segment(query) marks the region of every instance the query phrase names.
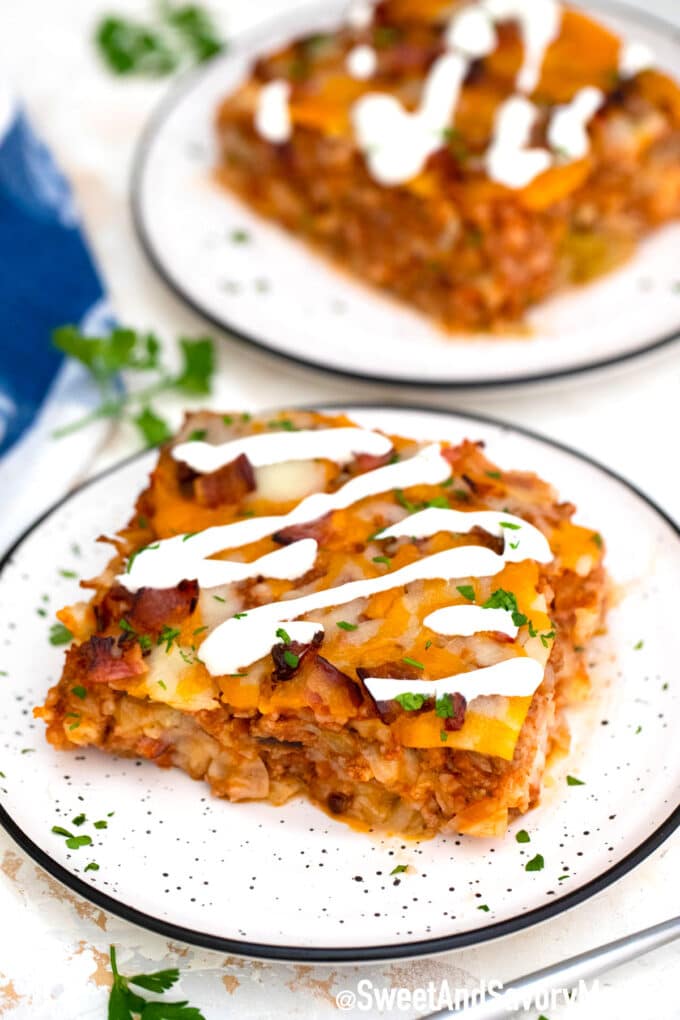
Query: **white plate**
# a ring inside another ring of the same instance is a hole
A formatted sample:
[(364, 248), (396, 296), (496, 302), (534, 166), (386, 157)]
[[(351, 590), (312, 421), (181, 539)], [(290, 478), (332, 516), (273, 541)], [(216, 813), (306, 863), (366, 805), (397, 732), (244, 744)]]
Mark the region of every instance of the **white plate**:
[[(590, 704), (573, 713), (574, 745), (570, 758), (555, 770), (541, 806), (517, 821), (504, 839), (443, 838), (413, 843), (358, 833), (299, 799), (281, 808), (213, 799), (205, 785), (145, 762), (111, 758), (97, 752), (59, 753), (46, 744), (42, 724), (30, 714), (59, 674), (63, 654), (46, 639), (54, 609), (79, 597), (77, 582), (59, 575), (65, 567), (89, 578), (102, 568), (111, 551), (92, 541), (127, 521), (135, 493), (144, 485), (154, 454), (139, 457), (87, 484), (34, 525), (6, 560), (0, 579), (0, 616), (5, 636), (0, 661), (0, 822), (24, 849), (56, 878), (107, 910), (176, 939), (243, 955), (292, 960), (356, 961), (414, 956), (474, 944), (532, 925), (592, 896), (643, 860), (679, 824), (677, 736), (680, 726), (680, 687), (677, 676), (677, 580), (680, 575), (680, 533), (642, 494), (588, 459), (541, 438), (480, 418), (416, 409), (360, 409), (349, 412), (364, 424), (423, 438), (483, 439), (500, 466), (532, 469), (555, 482), (563, 496), (579, 504), (579, 518), (607, 536), (609, 566), (622, 598), (610, 616), (610, 633), (595, 653), (598, 689)], [(56, 824), (94, 837), (94, 846), (71, 851), (50, 828)], [(545, 870), (526, 873), (524, 864), (539, 852), (545, 858)], [(89, 822), (75, 830), (70, 819), (84, 811)], [(524, 828), (532, 842), (519, 845), (514, 835)], [(407, 873), (390, 877), (396, 864), (412, 865)], [(568, 786), (566, 773), (580, 777), (586, 785)], [(106, 831), (92, 827), (111, 812)], [(84, 871), (93, 859), (101, 870)]]
[[(235, 42), (228, 53), (188, 76), (161, 106), (140, 143), (133, 179), (133, 211), (139, 238), (156, 269), (174, 291), (203, 316), (235, 337), (300, 364), (340, 375), (398, 385), (429, 388), (502, 386), (563, 376), (616, 363), (671, 342), (680, 331), (677, 254), (680, 243), (680, 224), (663, 228), (641, 246), (633, 260), (601, 280), (570, 291), (537, 307), (529, 317), (532, 337), (485, 338), (479, 335), (454, 338), (440, 331), (428, 319), (344, 275), (277, 226), (265, 222), (213, 181), (211, 174), (217, 160), (213, 121), (219, 101), (242, 80), (255, 56), (302, 32), (327, 29), (337, 23), (346, 0), (328, 0), (314, 9), (297, 10)], [(595, 3), (605, 22), (626, 37), (652, 45), (660, 66), (675, 73), (680, 65), (680, 33), (676, 28), (620, 5)], [(235, 243), (229, 239), (233, 231), (247, 231), (249, 243)]]

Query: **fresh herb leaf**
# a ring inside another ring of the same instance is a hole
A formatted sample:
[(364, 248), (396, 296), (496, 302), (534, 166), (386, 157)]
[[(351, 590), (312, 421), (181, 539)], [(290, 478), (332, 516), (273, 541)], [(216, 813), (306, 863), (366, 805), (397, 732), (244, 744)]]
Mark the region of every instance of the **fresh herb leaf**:
[(488, 912), (490, 910), (489, 906), (485, 904), (480, 904), (482, 905), (478, 905), (477, 909), (481, 911)]
[(461, 586), (457, 586), (457, 591), (466, 599), (472, 602), (475, 600), (475, 593), (474, 589), (472, 585), (463, 585)]
[[(230, 236), (230, 240), (234, 243), (241, 244), (249, 242), (251, 238), (249, 233), (245, 230), (241, 229), (236, 229), (231, 231)], [(231, 425), (231, 422), (226, 423)]]
[(49, 640), (52, 645), (57, 646), (63, 645), (69, 643), (73, 640), (73, 633), (61, 623), (56, 623), (51, 626), (49, 636)]
[(275, 429), (277, 428), (284, 431), (298, 431), (298, 430), (293, 421), (289, 419), (280, 419), (278, 420), (272, 420), (267, 423), (268, 427)]
[(425, 668), (424, 664), (413, 658), (409, 657), (403, 657), (402, 660), (403, 662), (416, 668), (422, 670)]
[(600, 550), (603, 546), (603, 541), (602, 536), (598, 533), (592, 533), (591, 539)]
[(390, 873), (390, 876), (407, 872), (407, 865), (399, 864), (394, 867)]
[(179, 628), (175, 628), (165, 625), (162, 629), (157, 640), (157, 645), (166, 644), (166, 653), (170, 652), (172, 645), (182, 632)]
[(133, 1015), (139, 1015), (141, 1020), (206, 1020), (199, 1008), (190, 1006), (186, 1000), (170, 1002), (146, 1000), (132, 990), (131, 985), (156, 994), (161, 994), (173, 987), (179, 978), (179, 970), (173, 968), (148, 974), (138, 974), (128, 978), (118, 972), (115, 946), (110, 946), (110, 957), (113, 980), (108, 1007), (108, 1020), (132, 1020)]
[(520, 530), (521, 527), (522, 526), (511, 522), (499, 522), (499, 526), (502, 528), (512, 530)]
[(100, 870), (99, 864), (95, 862), (91, 862), (86, 865), (84, 872), (92, 871), (96, 871)]
[(71, 693), (83, 701), (87, 696), (87, 689), (81, 685), (77, 685), (71, 689)]
[(186, 50), (199, 63), (206, 61), (220, 52), (225, 48), (225, 43), (220, 37), (214, 22), (206, 10), (199, 5), (187, 4), (176, 8), (170, 7), (165, 7), (165, 18), (167, 22), (178, 34)]
[(391, 559), (386, 556), (377, 556), (372, 558), (373, 563), (383, 564), (389, 567), (391, 564)]
[(76, 571), (65, 569), (60, 569), (59, 574), (63, 577), (69, 579), (74, 579), (78, 576)]
[(435, 713), (438, 718), (453, 718), (455, 714), (455, 711), (451, 695), (447, 693), (436, 699), (435, 706)]
[(86, 815), (82, 812), (72, 819), (72, 825), (80, 826), (84, 824), (86, 820)]
[(73, 838), (73, 834), (61, 826), (53, 825), (50, 831), (54, 834), (69, 838)]
[(184, 394), (195, 396), (209, 395), (211, 389), (211, 382), (215, 367), (214, 345), (212, 339), (208, 338), (191, 339), (181, 338), (179, 342), (183, 360), (182, 370), (174, 381), (174, 387)]
[(427, 695), (409, 692), (405, 692), (395, 696), (394, 700), (406, 711), (416, 711), (422, 708), (427, 699)]
[(538, 854), (525, 864), (525, 871), (532, 872), (543, 870), (545, 863), (543, 856)]
[(103, 19), (98, 25), (95, 36), (95, 41), (101, 57), (111, 71), (118, 75), (138, 74), (151, 77), (166, 75), (175, 70), (178, 64), (178, 58), (169, 48), (160, 33), (137, 22), (122, 17), (110, 16)]
[(148, 448), (160, 445), (170, 439), (172, 434), (171, 430), (167, 422), (156, 413), (150, 406), (146, 406), (132, 419), (145, 442)]
[(100, 820), (95, 822), (94, 823), (94, 828), (98, 830), (108, 829), (108, 822), (105, 820)]
[(344, 621), (336, 621), (336, 626), (341, 629), (345, 631), (353, 631), (358, 629), (358, 625), (354, 624), (348, 622), (343, 620)]
[(640, 650), (642, 649), (644, 645), (644, 641), (643, 640), (639, 640), (634, 646), (634, 650)]
[(441, 731), (440, 729), (440, 741), (444, 743), (445, 742), (447, 742), (448, 738), (448, 734), (446, 730), (442, 729)]
[(499, 608), (507, 611), (511, 613), (513, 622), (515, 626), (520, 627), (528, 622), (528, 618), (518, 610), (516, 597), (513, 593), (503, 589), (497, 589), (483, 605), (483, 608)]
[(567, 775), (566, 779), (567, 785), (571, 786), (575, 786), (586, 785), (585, 782), (571, 775)]
[(82, 835), (78, 836), (72, 836), (66, 839), (65, 844), (69, 849), (79, 849), (80, 847), (92, 845), (92, 838), (87, 835)]
[[(191, 442), (196, 441), (200, 441), (204, 440), (207, 434), (207, 429), (196, 429), (191, 432), (187, 438), (187, 441)], [(183, 539), (186, 540), (186, 537), (191, 537), (191, 533)]]
[(276, 631), (276, 636), (285, 644), (291, 644), (291, 639), (287, 631), (283, 627), (279, 627)]
[(495, 471), (485, 471), (486, 476), (494, 480), (501, 479), (502, 475), (500, 471), (495, 470)]
[(531, 842), (528, 832), (523, 829), (519, 831), (515, 835), (516, 842), (522, 844)]
[(289, 650), (285, 650), (283, 654), (284, 660), (288, 666), (292, 668), (296, 668), (299, 664), (299, 656)]

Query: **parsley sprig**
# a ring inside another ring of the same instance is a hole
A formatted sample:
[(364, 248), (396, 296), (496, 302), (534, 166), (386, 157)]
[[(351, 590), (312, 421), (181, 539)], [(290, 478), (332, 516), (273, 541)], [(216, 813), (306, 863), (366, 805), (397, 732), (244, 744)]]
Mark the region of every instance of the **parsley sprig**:
[(174, 968), (126, 977), (120, 974), (117, 967), (115, 946), (110, 946), (110, 958), (113, 980), (108, 1006), (108, 1020), (132, 1020), (135, 1016), (143, 1020), (205, 1020), (203, 1013), (196, 1007), (190, 1006), (186, 1000), (170, 1002), (146, 1000), (129, 986), (134, 985), (152, 993), (161, 994), (173, 987), (179, 979), (179, 970)]
[[(116, 328), (109, 335), (98, 337), (85, 337), (75, 325), (65, 325), (52, 332), (53, 344), (66, 355), (80, 362), (95, 380), (101, 394), (101, 403), (90, 414), (57, 430), (54, 437), (67, 435), (97, 420), (107, 417), (122, 419), (128, 414), (149, 447), (157, 445), (170, 437), (171, 431), (166, 421), (157, 414), (150, 405), (150, 401), (161, 393), (172, 391), (188, 396), (202, 396), (210, 393), (214, 366), (214, 347), (212, 339), (205, 337), (193, 339), (183, 337), (178, 341), (182, 360), (179, 373), (173, 373), (163, 364), (161, 343), (155, 333), (143, 333), (127, 328)], [(130, 392), (123, 391), (118, 375), (124, 371), (130, 373), (153, 373), (154, 379), (150, 385)]]
[(170, 74), (181, 66), (205, 61), (225, 48), (225, 44), (208, 12), (198, 4), (175, 5), (165, 2), (160, 7), (158, 19), (149, 24), (118, 15), (108, 15), (98, 23), (95, 33), (95, 42), (102, 59), (110, 71), (121, 76), (134, 74), (149, 77), (158, 77)]

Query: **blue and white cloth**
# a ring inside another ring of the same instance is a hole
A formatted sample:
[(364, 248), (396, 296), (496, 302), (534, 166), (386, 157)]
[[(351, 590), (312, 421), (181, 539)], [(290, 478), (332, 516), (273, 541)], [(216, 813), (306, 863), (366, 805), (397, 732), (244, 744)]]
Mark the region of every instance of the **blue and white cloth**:
[(99, 276), (82, 232), (71, 190), (46, 147), (34, 133), (25, 114), (0, 83), (0, 551), (7, 547), (37, 516), (81, 478), (109, 427), (101, 422), (61, 439), (54, 439), (53, 431), (93, 410), (99, 397), (86, 372), (79, 365), (66, 361), (51, 344), (52, 329), (71, 322), (93, 334), (109, 329), (112, 320)]

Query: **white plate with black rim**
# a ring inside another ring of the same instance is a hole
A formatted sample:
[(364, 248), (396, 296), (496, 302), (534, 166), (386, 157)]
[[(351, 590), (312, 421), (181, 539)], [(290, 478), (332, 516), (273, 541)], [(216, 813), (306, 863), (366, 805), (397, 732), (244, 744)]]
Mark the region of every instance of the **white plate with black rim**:
[[(536, 435), (483, 418), (414, 408), (373, 408), (358, 404), (348, 411), (361, 424), (421, 438), (485, 440), (489, 456), (503, 467), (536, 470), (579, 506), (579, 518), (607, 537), (608, 567), (621, 595), (609, 618), (609, 632), (593, 651), (595, 686), (591, 701), (572, 713), (573, 748), (567, 760), (553, 768), (541, 805), (516, 821), (503, 839), (445, 838), (411, 842), (356, 832), (299, 799), (280, 807), (213, 799), (204, 784), (146, 762), (108, 757), (96, 751), (56, 752), (45, 740), (43, 726), (31, 713), (61, 669), (62, 650), (49, 644), (48, 633), (55, 609), (78, 598), (77, 580), (62, 571), (89, 577), (101, 570), (109, 554), (94, 538), (115, 531), (128, 517), (134, 497), (144, 485), (155, 454), (142, 454), (86, 484), (36, 522), (5, 558), (0, 575), (0, 617), (4, 623), (0, 671), (0, 823), (37, 862), (59, 880), (103, 908), (167, 936), (198, 945), (253, 957), (303, 961), (360, 961), (417, 956), (475, 944), (534, 925), (589, 898), (644, 860), (679, 825), (677, 733), (680, 729), (680, 688), (675, 667), (677, 580), (680, 575), (680, 530), (643, 494), (588, 458)], [(93, 844), (69, 850), (64, 837), (51, 832), (54, 825), (91, 837)], [(541, 870), (525, 869), (538, 854), (545, 862)], [(72, 820), (82, 813), (88, 821), (74, 830)], [(531, 842), (517, 842), (516, 834), (526, 829)]]
[[(139, 145), (132, 181), (133, 214), (138, 235), (150, 260), (171, 289), (202, 316), (240, 340), (298, 364), (341, 376), (400, 386), (432, 389), (508, 386), (566, 376), (618, 363), (673, 342), (680, 333), (680, 292), (677, 267), (680, 224), (664, 227), (643, 243), (630, 261), (609, 275), (586, 286), (575, 288), (538, 306), (529, 316), (530, 335), (496, 337), (447, 335), (421, 315), (341, 273), (281, 229), (259, 217), (214, 181), (213, 171), (217, 163), (214, 118), (219, 101), (239, 84), (256, 56), (301, 33), (328, 30), (339, 22), (346, 0), (329, 0), (316, 8), (297, 9), (235, 41), (228, 52), (184, 78), (153, 117)], [(659, 66), (671, 72), (680, 66), (680, 30), (627, 6), (602, 0), (591, 7), (622, 36), (651, 45)]]

